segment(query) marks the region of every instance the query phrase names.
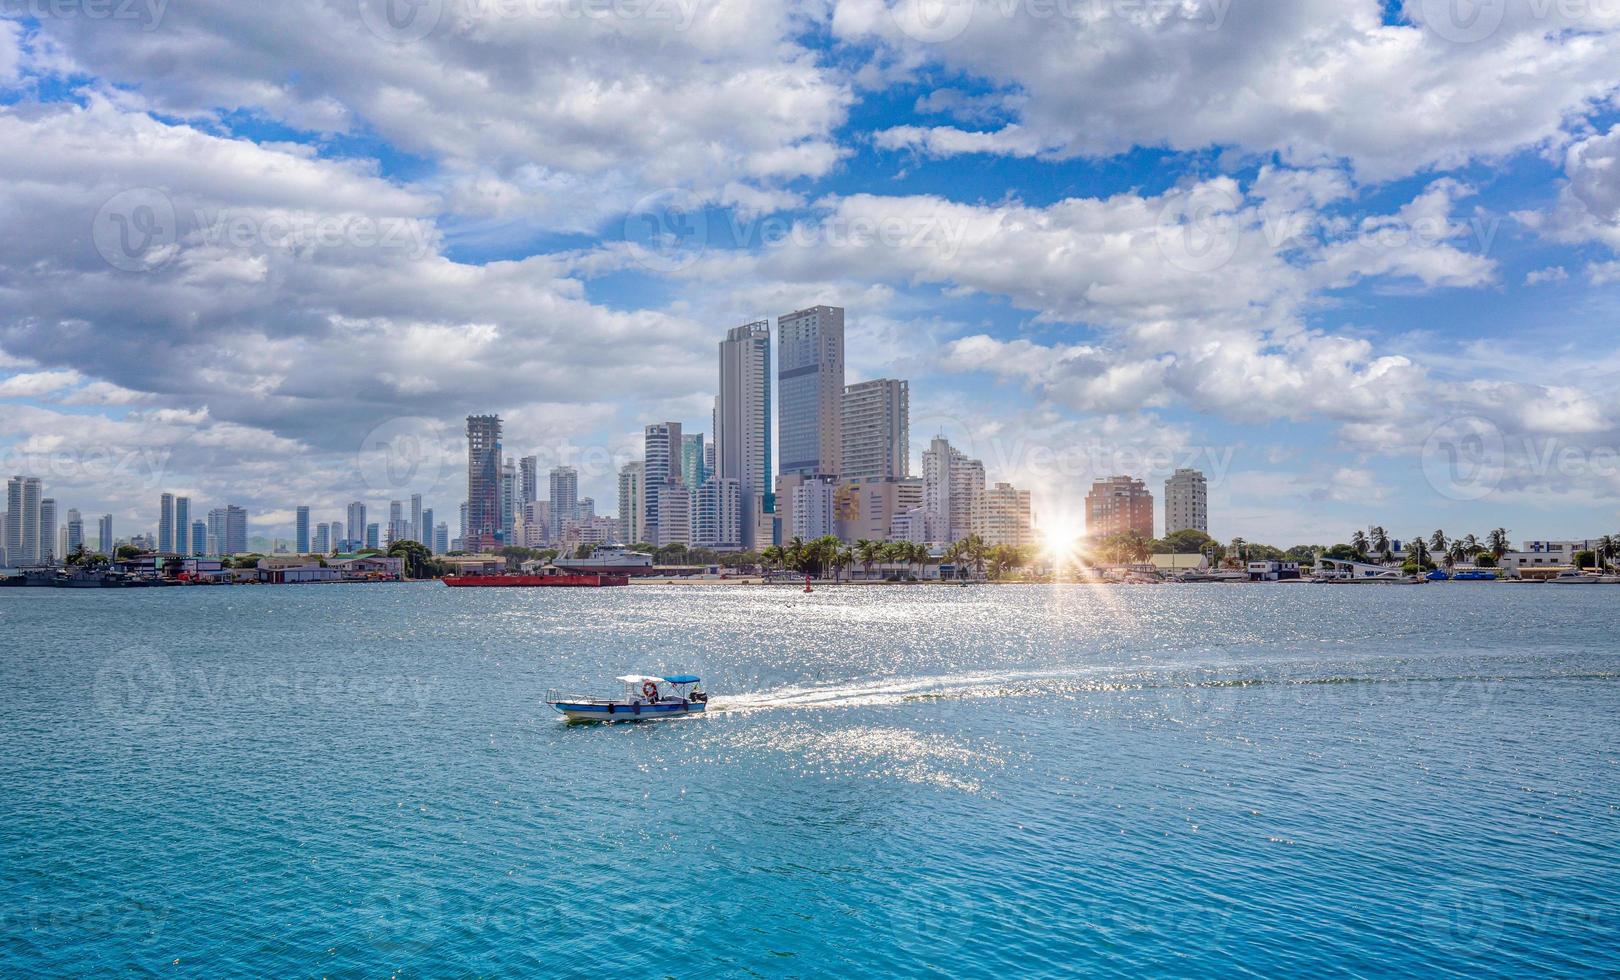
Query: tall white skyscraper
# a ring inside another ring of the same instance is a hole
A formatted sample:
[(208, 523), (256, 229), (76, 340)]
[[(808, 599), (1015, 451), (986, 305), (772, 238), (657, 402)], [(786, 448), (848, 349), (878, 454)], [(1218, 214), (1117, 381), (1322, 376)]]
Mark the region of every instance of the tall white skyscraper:
[(713, 477), (693, 491), (692, 543), (697, 546), (722, 551), (735, 551), (741, 549), (742, 517), (738, 482), (733, 478)]
[(549, 483), (550, 525), (548, 529), (550, 536), (554, 539), (560, 536), (561, 529), (566, 522), (579, 520), (578, 475), (577, 470), (570, 466), (559, 466), (552, 469), (549, 474)]
[(903, 380), (879, 379), (849, 386), (845, 390), (842, 403), (842, 445), (839, 475), (844, 480), (902, 479), (909, 476), (909, 383)]
[(943, 436), (937, 436), (923, 455), (923, 506), (928, 522), (928, 540), (934, 543), (947, 544), (963, 540), (972, 533), (972, 514), (974, 499), (985, 489), (985, 470), (981, 461), (969, 458), (949, 444)]
[(844, 309), (835, 307), (817, 306), (778, 317), (778, 399), (780, 415), (780, 473), (798, 475), (834, 475), (841, 462), (842, 400), (845, 386), (844, 347)]
[(19, 476), (11, 477), (7, 486), (7, 515), (5, 532), (7, 560), (11, 566), (18, 567), (38, 562), (40, 554), (42, 484), (38, 477)]
[(41, 498), (40, 505), (39, 559), (44, 562), (53, 562), (62, 557), (59, 553), (59, 530), (57, 514), (57, 501), (53, 498)]
[(749, 550), (770, 545), (768, 528), (761, 527), (771, 494), (773, 437), (772, 406), (771, 343), (769, 321), (759, 321), (731, 329), (719, 346), (719, 383), (714, 415), (714, 476), (737, 480), (743, 525), (743, 546)]
[(345, 546), (347, 550), (352, 550), (361, 546), (364, 538), (367, 521), (367, 507), (362, 501), (354, 501), (349, 504), (347, 509), (346, 528), (344, 538), (349, 544)]
[(166, 492), (160, 495), (160, 513), (158, 529), (158, 551), (165, 554), (173, 553), (175, 545), (174, 522), (175, 517), (174, 508), (174, 495)]
[(618, 510), (620, 518), (622, 544), (633, 545), (645, 541), (645, 509), (643, 493), (645, 484), (645, 464), (641, 461), (632, 461), (621, 468), (618, 477)]
[(1165, 535), (1189, 529), (1208, 533), (1208, 505), (1207, 482), (1203, 473), (1194, 469), (1177, 469), (1165, 484)]
[[(644, 484), (643, 488), (645, 523), (647, 541), (660, 546), (671, 542), (665, 540), (659, 525), (661, 497), (668, 495), (686, 495), (687, 490), (682, 483), (681, 467), (682, 427), (677, 421), (646, 426), (644, 437)], [(689, 534), (689, 522), (685, 530)]]

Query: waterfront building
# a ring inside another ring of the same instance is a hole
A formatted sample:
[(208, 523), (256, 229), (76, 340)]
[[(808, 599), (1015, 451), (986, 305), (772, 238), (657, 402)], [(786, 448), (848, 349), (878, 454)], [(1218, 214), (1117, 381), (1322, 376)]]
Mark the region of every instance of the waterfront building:
[(838, 487), (835, 502), (837, 536), (846, 543), (867, 540), (881, 541), (891, 539), (896, 520), (923, 506), (923, 481), (915, 478), (884, 478), (853, 480), (845, 478)]
[(303, 549), (305, 553), (326, 554), (331, 552), (331, 543), (329, 537), (329, 526), (324, 523), (316, 525), (311, 549)]
[(175, 537), (174, 550), (176, 554), (184, 556), (189, 554), (189, 534), (191, 523), (190, 507), (191, 501), (189, 497), (183, 496), (176, 496), (174, 504), (174, 533)]
[(84, 524), (81, 512), (76, 509), (71, 509), (67, 512), (66, 531), (66, 537), (62, 553), (64, 557), (71, 555), (85, 544), (84, 537)]
[(620, 468), (618, 476), (618, 511), (621, 528), (619, 539), (621, 543), (632, 545), (645, 541), (645, 514), (643, 498), (645, 467), (641, 461), (633, 461)]
[(211, 553), (222, 555), (242, 554), (248, 552), (246, 528), (247, 520), (246, 510), (233, 504), (225, 507), (212, 509), (209, 513), (206, 532), (213, 543)]
[(1203, 473), (1195, 469), (1182, 468), (1175, 471), (1165, 484), (1165, 535), (1169, 535), (1182, 530), (1195, 530), (1208, 533), (1208, 509), (1207, 482)]
[(778, 396), (781, 463), (778, 474), (807, 476), (835, 474), (841, 462), (842, 440), (842, 402), (845, 385), (844, 342), (844, 309), (835, 307), (816, 306), (778, 317)]
[(712, 477), (694, 491), (693, 526), (693, 545), (720, 551), (736, 551), (742, 549), (742, 514), (739, 482), (732, 478)]
[(494, 552), (502, 545), (501, 496), (501, 461), (500, 454), (501, 420), (495, 415), (467, 417), (468, 459), (468, 494), (462, 539), (464, 548), (477, 552)]
[(518, 507), (519, 482), (515, 460), (507, 456), (502, 464), (500, 488), (501, 524), (502, 542), (512, 542)]
[(349, 542), (358, 542), (362, 540), (365, 532), (367, 513), (366, 505), (358, 500), (348, 504), (347, 513), (347, 525), (344, 539)]
[(886, 538), (891, 541), (901, 541), (924, 545), (928, 544), (928, 511), (923, 507), (919, 506), (893, 517)]
[(54, 498), (42, 498), (40, 502), (40, 530), (39, 561), (46, 563), (53, 563), (60, 557), (59, 550), (60, 545), (58, 532), (57, 503)]
[(549, 472), (549, 514), (550, 524), (547, 529), (548, 536), (558, 537), (562, 523), (579, 519), (578, 476), (577, 470), (571, 466), (557, 466)]
[(1115, 476), (1095, 481), (1085, 500), (1087, 534), (1095, 540), (1101, 540), (1115, 535), (1133, 532), (1148, 540), (1154, 537), (1154, 498), (1142, 481), (1128, 476)]
[(442, 555), (450, 551), (449, 527), (447, 522), (440, 522), (434, 529), (434, 535), (433, 552), (437, 555)]
[(653, 536), (652, 543), (659, 548), (675, 544), (691, 545), (692, 541), (692, 496), (685, 487), (677, 482), (665, 482), (656, 498), (657, 513), (655, 522), (650, 522), (650, 530)]
[(796, 537), (808, 542), (829, 535), (836, 536), (838, 531), (835, 506), (838, 487), (837, 477), (831, 476), (812, 476), (802, 478), (792, 489), (791, 533), (789, 539)]
[[(208, 527), (206, 522), (199, 520), (191, 523), (190, 538), (191, 553), (193, 557), (200, 557), (209, 554)], [(336, 523), (332, 527), (337, 528)]]
[(975, 497), (972, 515), (972, 533), (978, 536), (989, 546), (1027, 547), (1034, 544), (1035, 540), (1030, 491), (1018, 489), (1011, 484), (1002, 482), (982, 491)]
[(98, 553), (110, 558), (115, 555), (115, 550), (112, 514), (101, 515), (98, 521)]
[(410, 498), (410, 522), (408, 532), (409, 539), (421, 543), (425, 542), (423, 500), (421, 494), (412, 494)]
[(841, 408), (842, 447), (839, 474), (844, 480), (868, 480), (901, 479), (909, 477), (909, 383), (903, 380), (879, 379), (849, 386), (845, 389)]
[(703, 433), (683, 434), (681, 462), (683, 484), (690, 488), (699, 488), (707, 480), (710, 474), (706, 460), (705, 437)]
[(381, 550), (380, 545), (380, 529), (378, 523), (371, 523), (366, 526), (365, 533), (365, 548), (373, 550)]
[(682, 442), (682, 425), (676, 421), (646, 426), (644, 434), (644, 452), (645, 480), (643, 488), (645, 521), (645, 531), (649, 542), (661, 546), (668, 543), (658, 525), (661, 496), (688, 497), (687, 489), (681, 483), (680, 457)]
[(712, 472), (718, 477), (737, 480), (743, 519), (743, 546), (751, 550), (770, 545), (773, 535), (765, 515), (775, 509), (771, 501), (773, 432), (772, 415), (771, 339), (769, 321), (759, 321), (731, 329), (719, 346), (719, 383), (713, 418), (714, 435)]
[(419, 527), (420, 536), (414, 539), (431, 550), (432, 546), (432, 536), (435, 525), (434, 520), (434, 511), (430, 508), (424, 508), (421, 512)]
[(175, 543), (174, 522), (175, 517), (174, 506), (174, 495), (165, 491), (160, 496), (160, 513), (158, 525), (158, 551), (166, 555), (174, 552)]
[(532, 503), (540, 499), (538, 495), (538, 457), (534, 455), (519, 458), (519, 507), (525, 504)]
[(38, 560), (39, 553), (41, 484), (39, 478), (17, 475), (8, 480), (4, 544), (7, 565), (15, 567), (31, 564)]
[(304, 505), (296, 506), (295, 515), (295, 552), (301, 555), (311, 553), (310, 507)]
[(931, 441), (929, 450), (923, 452), (923, 505), (928, 515), (928, 542), (947, 545), (964, 539), (972, 533), (972, 502), (985, 488), (985, 471), (982, 461), (970, 458), (953, 447), (942, 434)]

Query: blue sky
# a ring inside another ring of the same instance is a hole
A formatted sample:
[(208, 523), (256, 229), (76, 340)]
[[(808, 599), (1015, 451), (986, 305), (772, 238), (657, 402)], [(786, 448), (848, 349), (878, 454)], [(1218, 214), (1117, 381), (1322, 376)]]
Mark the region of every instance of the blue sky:
[[(636, 452), (641, 425), (670, 418), (707, 432), (718, 340), (730, 326), (823, 302), (847, 308), (850, 380), (896, 375), (913, 381), (913, 453), (939, 430), (985, 461), (992, 477), (1032, 488), (1043, 524), (1073, 528), (1089, 479), (1125, 470), (1161, 485), (1167, 465), (1200, 464), (1212, 477), (1212, 531), (1281, 545), (1333, 542), (1372, 522), (1401, 535), (1511, 528), (1514, 538), (1586, 536), (1620, 530), (1613, 324), (1620, 299), (1620, 19), (1604, 4), (1347, 0), (1130, 2), (1126, 0), (830, 0), (815, 4), (649, 0), (588, 9), (558, 0), (419, 0), (388, 19), (387, 0), (300, 0), (261, 10), (219, 0), (151, 1), (98, 17), (99, 4), (8, 7), (0, 23), (0, 211), (13, 234), (0, 247), (0, 446), (9, 472), (39, 473), (64, 509), (113, 513), (122, 534), (154, 525), (160, 491), (249, 508), (255, 533), (286, 534), (297, 503), (335, 521), (347, 502), (423, 494), (442, 518), (461, 502), (459, 424), (468, 412), (499, 411), (508, 421), (507, 450), (575, 464), (603, 513), (616, 510), (613, 470)], [(407, 480), (378, 475), (378, 435), (407, 433), (432, 450)]]

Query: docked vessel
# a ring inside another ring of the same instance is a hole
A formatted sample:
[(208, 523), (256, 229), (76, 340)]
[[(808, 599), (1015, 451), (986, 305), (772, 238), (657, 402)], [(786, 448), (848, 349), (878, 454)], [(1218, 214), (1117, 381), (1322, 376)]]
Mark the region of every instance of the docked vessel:
[(571, 722), (628, 722), (658, 720), (702, 714), (707, 710), (708, 695), (697, 688), (701, 679), (695, 675), (673, 675), (664, 677), (632, 674), (618, 677), (618, 681), (626, 686), (626, 694), (618, 697), (603, 697), (549, 693), (546, 702)]
[(506, 587), (510, 588), (555, 587), (600, 587), (627, 586), (629, 582), (628, 576), (611, 574), (569, 574), (552, 569), (538, 574), (449, 575), (443, 579), (444, 585), (452, 587)]
[(566, 558), (559, 556), (552, 561), (555, 566), (566, 571), (584, 574), (605, 574), (637, 577), (654, 575), (654, 561), (652, 555), (632, 551), (624, 547), (615, 545), (605, 545), (597, 548), (588, 558)]
[(1571, 585), (1591, 585), (1600, 584), (1600, 577), (1573, 570), (1560, 571), (1555, 577), (1548, 580), (1550, 584)]

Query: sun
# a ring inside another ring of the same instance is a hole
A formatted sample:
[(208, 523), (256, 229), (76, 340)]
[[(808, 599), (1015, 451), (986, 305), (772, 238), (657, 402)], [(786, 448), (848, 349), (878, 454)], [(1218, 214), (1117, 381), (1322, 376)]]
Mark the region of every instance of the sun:
[(1070, 521), (1059, 521), (1047, 524), (1042, 529), (1042, 550), (1047, 557), (1055, 562), (1078, 557), (1082, 530), (1077, 523)]

